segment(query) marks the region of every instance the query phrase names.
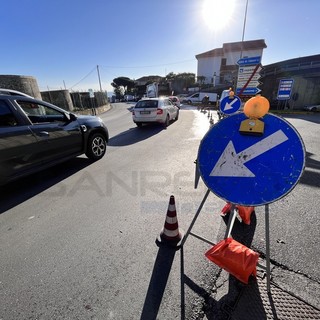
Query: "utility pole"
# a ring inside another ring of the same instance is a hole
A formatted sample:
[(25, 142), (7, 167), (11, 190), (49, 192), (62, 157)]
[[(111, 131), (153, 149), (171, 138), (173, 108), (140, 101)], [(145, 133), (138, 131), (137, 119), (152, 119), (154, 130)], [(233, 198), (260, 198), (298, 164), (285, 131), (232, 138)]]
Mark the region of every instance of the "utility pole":
[(101, 81), (100, 76), (99, 67), (97, 64), (97, 70), (99, 82), (100, 90), (101, 93), (102, 91)]
[(245, 31), (246, 24), (247, 14), (248, 4), (248, 0), (246, 0), (245, 14), (244, 19), (243, 28), (242, 37), (241, 50), (240, 59), (242, 58), (243, 52), (243, 46)]

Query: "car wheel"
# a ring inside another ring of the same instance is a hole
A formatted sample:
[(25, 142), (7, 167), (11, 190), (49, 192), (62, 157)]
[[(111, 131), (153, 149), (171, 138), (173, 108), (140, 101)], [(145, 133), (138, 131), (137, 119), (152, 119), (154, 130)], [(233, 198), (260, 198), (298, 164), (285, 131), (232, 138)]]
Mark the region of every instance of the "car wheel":
[(317, 110), (316, 106), (315, 108), (314, 106), (311, 110), (312, 112), (316, 112)]
[(106, 151), (107, 143), (106, 139), (104, 135), (100, 133), (93, 133), (89, 138), (87, 147), (86, 156), (90, 159), (94, 161), (96, 161), (100, 159), (105, 155)]
[(170, 122), (169, 116), (168, 114), (164, 123), (164, 126), (165, 128), (168, 127)]
[(140, 122), (136, 123), (137, 127), (140, 127), (138, 128), (142, 127), (142, 123), (138, 123)]

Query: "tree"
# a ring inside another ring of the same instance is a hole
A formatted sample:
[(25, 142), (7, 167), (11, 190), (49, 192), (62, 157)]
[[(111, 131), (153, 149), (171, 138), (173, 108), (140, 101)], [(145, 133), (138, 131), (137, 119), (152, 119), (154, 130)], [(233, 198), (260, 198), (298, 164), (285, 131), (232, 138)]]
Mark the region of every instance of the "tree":
[(203, 84), (206, 79), (206, 77), (204, 76), (198, 76), (197, 78), (199, 83), (202, 84)]
[[(112, 80), (114, 81), (110, 84), (115, 88), (114, 92), (116, 93), (120, 93), (121, 91), (125, 91), (121, 94), (123, 95), (125, 93), (131, 92), (135, 85), (135, 82), (129, 78), (127, 77), (119, 77)], [(122, 87), (123, 89), (120, 88)]]
[(167, 81), (171, 81), (175, 80), (176, 76), (177, 75), (172, 72), (170, 72), (170, 73), (166, 75), (165, 80)]

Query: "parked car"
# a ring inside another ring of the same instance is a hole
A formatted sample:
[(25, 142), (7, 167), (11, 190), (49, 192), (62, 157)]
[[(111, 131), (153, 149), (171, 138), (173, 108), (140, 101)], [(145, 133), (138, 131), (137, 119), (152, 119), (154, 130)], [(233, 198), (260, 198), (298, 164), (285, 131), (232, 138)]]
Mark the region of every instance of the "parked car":
[(180, 100), (177, 96), (170, 96), (168, 97), (171, 102), (179, 108), (180, 108), (181, 105)]
[(101, 119), (95, 116), (82, 116), (73, 114), (46, 102), (22, 95), (10, 95), (0, 94), (0, 185), (41, 170), (79, 155), (84, 154), (89, 158), (95, 161), (101, 159), (105, 154), (109, 136), (107, 128)]
[(169, 98), (161, 97), (159, 98), (144, 98), (137, 102), (135, 106), (132, 111), (133, 122), (140, 128), (144, 123), (160, 123), (167, 127), (172, 120), (178, 120), (179, 114), (179, 108), (172, 103)]
[(316, 104), (318, 105), (308, 105), (304, 106), (304, 110), (315, 112), (318, 111), (319, 113), (320, 109), (320, 104)]

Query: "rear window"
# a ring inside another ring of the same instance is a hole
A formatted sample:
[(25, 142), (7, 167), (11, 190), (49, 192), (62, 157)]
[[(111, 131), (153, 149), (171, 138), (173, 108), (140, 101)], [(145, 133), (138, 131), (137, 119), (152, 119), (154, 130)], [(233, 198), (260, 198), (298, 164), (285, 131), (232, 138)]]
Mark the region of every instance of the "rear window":
[(158, 106), (158, 100), (142, 100), (138, 102), (135, 106), (135, 108), (157, 108)]

